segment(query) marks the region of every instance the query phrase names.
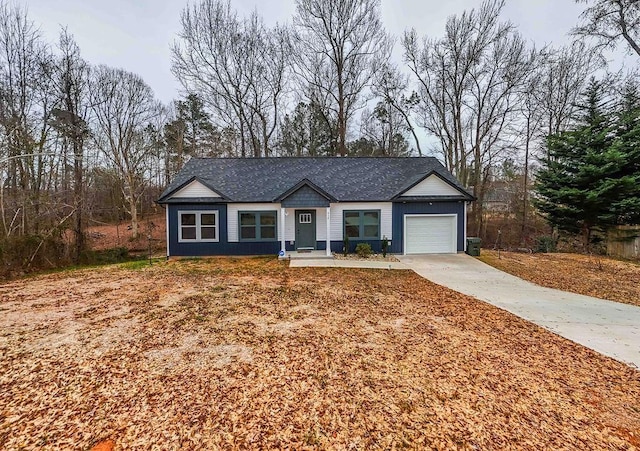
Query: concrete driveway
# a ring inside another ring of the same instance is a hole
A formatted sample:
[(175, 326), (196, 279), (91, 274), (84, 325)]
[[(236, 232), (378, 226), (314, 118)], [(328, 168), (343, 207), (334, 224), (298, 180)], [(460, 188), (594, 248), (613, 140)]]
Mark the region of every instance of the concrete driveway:
[(542, 287), (505, 273), (464, 254), (449, 254), (447, 255), (424, 255), (398, 256), (399, 260), (404, 263), (420, 275), (436, 283), (487, 302), (541, 326), (555, 333), (634, 367), (640, 368), (640, 307), (624, 304)]

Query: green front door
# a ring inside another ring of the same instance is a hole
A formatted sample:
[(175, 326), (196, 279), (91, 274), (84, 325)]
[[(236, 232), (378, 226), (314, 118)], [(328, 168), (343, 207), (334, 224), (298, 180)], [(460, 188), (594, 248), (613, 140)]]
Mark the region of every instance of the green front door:
[(315, 214), (315, 210), (295, 210), (295, 221), (296, 233), (295, 237), (296, 249), (312, 250), (316, 248), (316, 233)]

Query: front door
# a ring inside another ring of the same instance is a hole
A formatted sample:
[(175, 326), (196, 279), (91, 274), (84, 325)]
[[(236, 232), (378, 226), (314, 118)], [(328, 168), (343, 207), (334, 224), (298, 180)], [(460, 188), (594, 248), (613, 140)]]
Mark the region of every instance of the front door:
[(315, 210), (295, 210), (295, 222), (296, 232), (295, 237), (296, 249), (311, 250), (316, 249), (316, 237)]

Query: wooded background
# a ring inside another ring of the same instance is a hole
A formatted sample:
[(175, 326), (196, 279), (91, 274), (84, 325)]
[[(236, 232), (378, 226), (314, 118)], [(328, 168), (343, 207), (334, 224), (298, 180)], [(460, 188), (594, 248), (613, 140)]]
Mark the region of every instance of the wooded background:
[[(88, 226), (129, 219), (133, 236), (139, 235), (139, 217), (162, 212), (152, 203), (187, 159), (195, 156), (260, 158), (278, 156), (388, 156), (435, 155), (478, 198), (471, 208), (468, 234), (516, 247), (533, 248), (538, 235), (551, 234), (549, 210), (541, 217), (532, 191), (538, 169), (546, 169), (558, 158), (549, 152), (549, 138), (562, 140), (565, 133), (584, 127), (587, 88), (596, 82), (603, 114), (613, 128), (617, 112), (636, 113), (637, 68), (611, 74), (600, 50), (621, 46), (638, 56), (639, 6), (637, 1), (589, 0), (573, 33), (575, 41), (563, 48), (539, 47), (523, 39), (514, 25), (500, 18), (504, 1), (492, 0), (448, 18), (444, 36), (427, 35), (424, 30), (407, 30), (402, 37), (389, 36), (380, 19), (380, 0), (296, 0), (296, 13), (289, 24), (268, 27), (257, 13), (240, 17), (228, 1), (202, 0), (186, 5), (180, 19), (182, 29), (172, 48), (172, 70), (185, 91), (170, 105), (163, 105), (141, 77), (118, 68), (95, 66), (84, 60), (70, 30), (62, 28), (58, 42), (46, 42), (21, 6), (0, 0), (0, 258), (5, 268), (52, 266), (83, 259), (87, 250), (85, 233)], [(623, 164), (635, 168), (628, 176), (640, 184), (640, 170), (627, 151)], [(402, 51), (402, 63), (391, 58), (394, 49)], [(627, 223), (628, 219), (616, 217), (611, 224)], [(603, 231), (598, 222), (587, 228)], [(639, 196), (632, 189), (625, 196)]]

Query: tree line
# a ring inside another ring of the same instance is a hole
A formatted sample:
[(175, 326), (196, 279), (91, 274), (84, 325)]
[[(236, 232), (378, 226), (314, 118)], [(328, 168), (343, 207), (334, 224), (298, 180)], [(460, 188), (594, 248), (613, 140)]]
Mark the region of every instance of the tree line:
[[(537, 159), (549, 154), (546, 137), (580, 125), (578, 101), (591, 76), (604, 65), (598, 50), (624, 43), (637, 53), (638, 7), (636, 1), (589, 0), (580, 22), (573, 31), (578, 40), (562, 48), (537, 48), (522, 37), (515, 26), (501, 17), (505, 0), (492, 0), (448, 18), (443, 36), (435, 36), (427, 30), (408, 30), (397, 39), (385, 31), (380, 14), (380, 0), (295, 0), (296, 11), (289, 24), (268, 26), (257, 12), (241, 17), (227, 0), (202, 0), (186, 5), (180, 18), (181, 30), (172, 47), (171, 69), (183, 88), (184, 96), (164, 106), (140, 76), (118, 68), (93, 65), (83, 58), (71, 32), (63, 28), (56, 43), (47, 43), (23, 7), (0, 0), (0, 254), (4, 260), (13, 254), (26, 266), (64, 254), (79, 262), (85, 248), (85, 230), (89, 223), (129, 218), (134, 237), (139, 233), (138, 216), (190, 157), (357, 156), (436, 155), (477, 197), (471, 216), (473, 233), (483, 235), (485, 197), (507, 161), (521, 176), (522, 232), (527, 230), (532, 169), (541, 164)], [(69, 229), (73, 234), (71, 251), (63, 248)], [(391, 59), (394, 48), (402, 51), (402, 63)], [(589, 44), (584, 35), (598, 38)]]

